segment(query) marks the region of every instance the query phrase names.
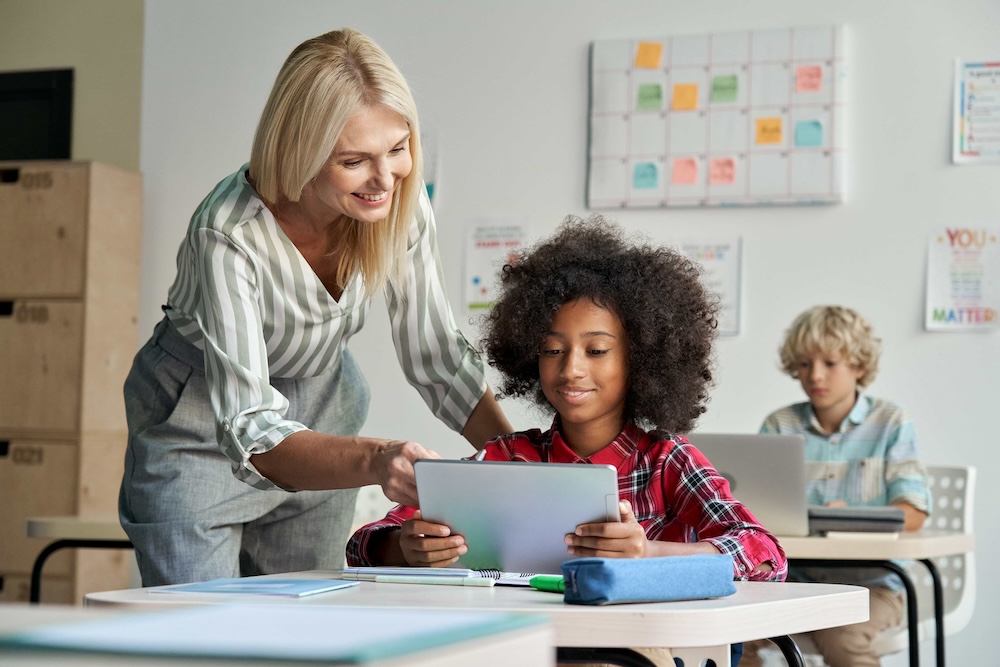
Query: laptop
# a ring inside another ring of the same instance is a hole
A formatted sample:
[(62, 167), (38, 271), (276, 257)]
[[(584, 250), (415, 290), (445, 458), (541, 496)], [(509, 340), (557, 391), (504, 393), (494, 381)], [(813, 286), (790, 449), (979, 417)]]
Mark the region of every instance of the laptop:
[(733, 496), (742, 502), (772, 534), (779, 536), (803, 536), (834, 531), (859, 532), (898, 532), (903, 529), (904, 515), (901, 509), (893, 507), (825, 507), (808, 505), (804, 435), (690, 433), (685, 437), (706, 456), (720, 474), (729, 481)]
[(559, 574), (561, 562), (570, 559), (563, 537), (584, 523), (620, 520), (617, 470), (611, 465), (599, 465), (421, 459), (413, 464), (422, 516), (429, 521), (447, 525), (466, 538), (468, 551), (454, 566), (479, 570), (485, 569), (524, 573)]

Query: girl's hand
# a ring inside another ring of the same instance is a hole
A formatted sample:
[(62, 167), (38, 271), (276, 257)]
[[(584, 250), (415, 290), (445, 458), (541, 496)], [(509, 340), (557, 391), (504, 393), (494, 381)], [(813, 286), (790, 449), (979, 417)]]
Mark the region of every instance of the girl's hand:
[(412, 519), (407, 520), (402, 524), (399, 536), (399, 545), (406, 563), (411, 566), (434, 567), (446, 567), (455, 563), (468, 550), (462, 535), (452, 535), (450, 528), (444, 525), (423, 521), (419, 509)]
[(566, 536), (565, 541), (568, 546), (567, 552), (575, 557), (640, 558), (647, 556), (647, 540), (644, 530), (633, 514), (631, 504), (627, 501), (620, 501), (621, 522), (606, 522), (577, 525), (575, 533)]

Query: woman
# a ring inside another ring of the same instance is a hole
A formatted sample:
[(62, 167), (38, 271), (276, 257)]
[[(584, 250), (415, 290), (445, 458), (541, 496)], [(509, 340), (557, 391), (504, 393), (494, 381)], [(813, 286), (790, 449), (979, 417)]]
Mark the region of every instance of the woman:
[(129, 440), (119, 506), (121, 522), (134, 545), (144, 586), (244, 575), (341, 567), (358, 487), (378, 483), (390, 500), (412, 504), (417, 500), (411, 462), (438, 455), (416, 443), (357, 436), (367, 414), (368, 386), (345, 346), (362, 326), (372, 297), (384, 287), (397, 353), (404, 372), (436, 416), (477, 446), (512, 430), (485, 381), (483, 364), (455, 325), (443, 288), (432, 212), (422, 184), (418, 118), (408, 85), (387, 55), (366, 36), (348, 28), (307, 40), (292, 52), (280, 71), (258, 124), (249, 164), (218, 184), (195, 211), (177, 259), (178, 272), (154, 335), (138, 353), (125, 385)]

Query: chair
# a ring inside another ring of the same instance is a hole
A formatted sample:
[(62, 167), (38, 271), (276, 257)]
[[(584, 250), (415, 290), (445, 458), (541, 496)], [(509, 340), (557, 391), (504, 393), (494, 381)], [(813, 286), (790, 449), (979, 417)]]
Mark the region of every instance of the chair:
[[(925, 524), (927, 529), (960, 531), (970, 534), (973, 530), (974, 493), (976, 470), (971, 466), (956, 466), (934, 465), (927, 467), (928, 483), (933, 499), (933, 508)], [(960, 555), (932, 559), (940, 574), (943, 592), (945, 635), (954, 635), (968, 625), (974, 611), (976, 583), (974, 551)], [(926, 568), (921, 562), (912, 561), (906, 567), (917, 591), (920, 624), (918, 630), (921, 640), (935, 636), (932, 580)], [(909, 647), (906, 626), (885, 631), (875, 638), (874, 645), (877, 653), (882, 656), (902, 651)], [(809, 667), (821, 667), (825, 664), (808, 635), (794, 635), (794, 639), (802, 651)], [(764, 665), (780, 664), (780, 654), (768, 648), (760, 652)]]

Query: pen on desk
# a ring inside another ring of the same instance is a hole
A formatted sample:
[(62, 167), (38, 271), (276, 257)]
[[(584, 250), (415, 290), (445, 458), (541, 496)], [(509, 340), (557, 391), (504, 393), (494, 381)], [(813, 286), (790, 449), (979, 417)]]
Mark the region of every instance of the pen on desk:
[(486, 449), (484, 448), (477, 451), (472, 460), (477, 461), (483, 461), (485, 457), (486, 453)]
[(379, 575), (374, 578), (375, 583), (429, 584), (434, 585), (469, 586), (482, 587), (492, 587), (495, 583), (494, 579), (481, 577), (448, 577), (415, 575), (411, 576), (405, 575)]

